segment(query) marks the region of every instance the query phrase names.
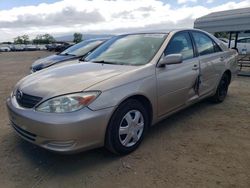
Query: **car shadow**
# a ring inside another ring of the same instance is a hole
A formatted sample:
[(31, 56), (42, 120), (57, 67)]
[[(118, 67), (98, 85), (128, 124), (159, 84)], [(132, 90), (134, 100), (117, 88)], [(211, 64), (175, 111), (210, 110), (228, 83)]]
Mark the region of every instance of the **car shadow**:
[[(194, 117), (196, 115), (200, 115), (198, 114), (202, 111), (204, 111), (208, 108), (212, 108), (210, 107), (216, 104), (214, 103), (213, 103), (208, 100), (203, 100), (198, 103), (196, 103), (192, 105), (173, 114), (157, 123), (156, 125), (151, 127), (148, 135), (146, 136), (149, 137), (154, 136), (154, 134), (157, 134), (163, 131), (163, 132), (173, 128), (174, 127), (176, 127), (178, 122), (187, 120)], [(178, 124), (180, 126), (182, 126), (182, 124)]]
[(19, 147), (22, 153), (29, 161), (29, 163), (33, 163), (33, 165), (37, 166), (42, 170), (46, 171), (50, 170), (55, 171), (62, 174), (69, 174), (73, 172), (77, 172), (79, 170), (93, 168), (94, 166), (98, 166), (103, 163), (107, 164), (116, 160), (120, 160), (119, 156), (114, 155), (103, 148), (100, 148), (74, 154), (63, 154), (55, 153), (34, 145), (20, 138), (21, 141), (19, 142), (17, 147)]

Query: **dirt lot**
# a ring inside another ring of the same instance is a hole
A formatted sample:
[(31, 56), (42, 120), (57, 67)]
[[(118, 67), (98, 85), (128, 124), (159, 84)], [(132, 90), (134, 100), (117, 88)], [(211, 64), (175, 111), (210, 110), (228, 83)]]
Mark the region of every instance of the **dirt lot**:
[(54, 187), (138, 187), (217, 187), (250, 187), (250, 78), (239, 78), (231, 85), (228, 97), (224, 103), (216, 105), (205, 101), (195, 105), (173, 116), (153, 127), (138, 150), (128, 156), (118, 157), (111, 154), (104, 149), (98, 149), (74, 155), (61, 155), (52, 153), (28, 143), (17, 136), (9, 125), (5, 103), (6, 98), (17, 81), (29, 73), (29, 67), (35, 59), (50, 54), (47, 52), (0, 53), (0, 179), (1, 187)]

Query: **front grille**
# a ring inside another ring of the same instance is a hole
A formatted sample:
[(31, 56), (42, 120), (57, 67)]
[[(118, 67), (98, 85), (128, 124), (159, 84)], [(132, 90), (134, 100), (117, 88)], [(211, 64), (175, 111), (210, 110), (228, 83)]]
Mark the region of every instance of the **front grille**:
[(18, 133), (25, 138), (29, 140), (34, 142), (36, 139), (37, 135), (36, 135), (25, 130), (16, 125), (15, 123), (11, 122), (12, 125), (16, 132)]
[(16, 95), (16, 99), (19, 105), (26, 108), (32, 108), (42, 100), (42, 98), (41, 97), (33, 96), (23, 93), (19, 90), (17, 90)]

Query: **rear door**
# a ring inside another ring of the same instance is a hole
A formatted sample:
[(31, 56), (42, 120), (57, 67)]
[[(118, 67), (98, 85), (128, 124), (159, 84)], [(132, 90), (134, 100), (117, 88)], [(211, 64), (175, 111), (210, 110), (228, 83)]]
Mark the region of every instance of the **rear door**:
[(218, 79), (220, 74), (220, 70), (219, 66), (223, 64), (224, 59), (223, 54), (224, 54), (220, 48), (214, 41), (212, 41), (214, 40), (204, 33), (197, 31), (191, 31), (192, 35), (195, 42), (196, 48), (198, 52), (199, 56), (200, 66), (200, 78), (199, 95), (202, 96), (207, 94), (211, 92), (216, 87)]
[(194, 88), (199, 72), (199, 60), (194, 54), (194, 50), (192, 41), (188, 32), (177, 32), (172, 38), (168, 44), (164, 52), (163, 57), (172, 54), (183, 54), (183, 62), (179, 64), (167, 65), (164, 67), (160, 67), (156, 68), (157, 85), (158, 99), (158, 115), (161, 116), (170, 112), (184, 105), (189, 101), (195, 98), (197, 95)]

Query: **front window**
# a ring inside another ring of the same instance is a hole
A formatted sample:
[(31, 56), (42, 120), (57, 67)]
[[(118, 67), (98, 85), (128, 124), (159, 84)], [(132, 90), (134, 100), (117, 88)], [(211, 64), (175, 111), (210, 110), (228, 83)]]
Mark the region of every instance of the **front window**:
[(150, 34), (139, 34), (123, 35), (114, 37), (98, 48), (94, 52), (88, 56), (85, 60), (98, 63), (119, 64), (128, 65), (143, 65), (148, 63), (155, 55), (159, 49), (166, 38), (167, 34), (155, 33)]
[(168, 46), (164, 52), (164, 55), (177, 54), (182, 54), (183, 58), (183, 60), (190, 59), (194, 57), (194, 54), (192, 42), (188, 33), (186, 32), (182, 32), (184, 33), (179, 33), (174, 36), (170, 42)]
[(98, 40), (96, 41), (84, 41), (72, 46), (72, 47), (69, 48), (60, 53), (60, 55), (66, 55), (79, 56), (83, 56), (87, 54), (87, 53), (91, 51), (103, 42), (104, 41)]

